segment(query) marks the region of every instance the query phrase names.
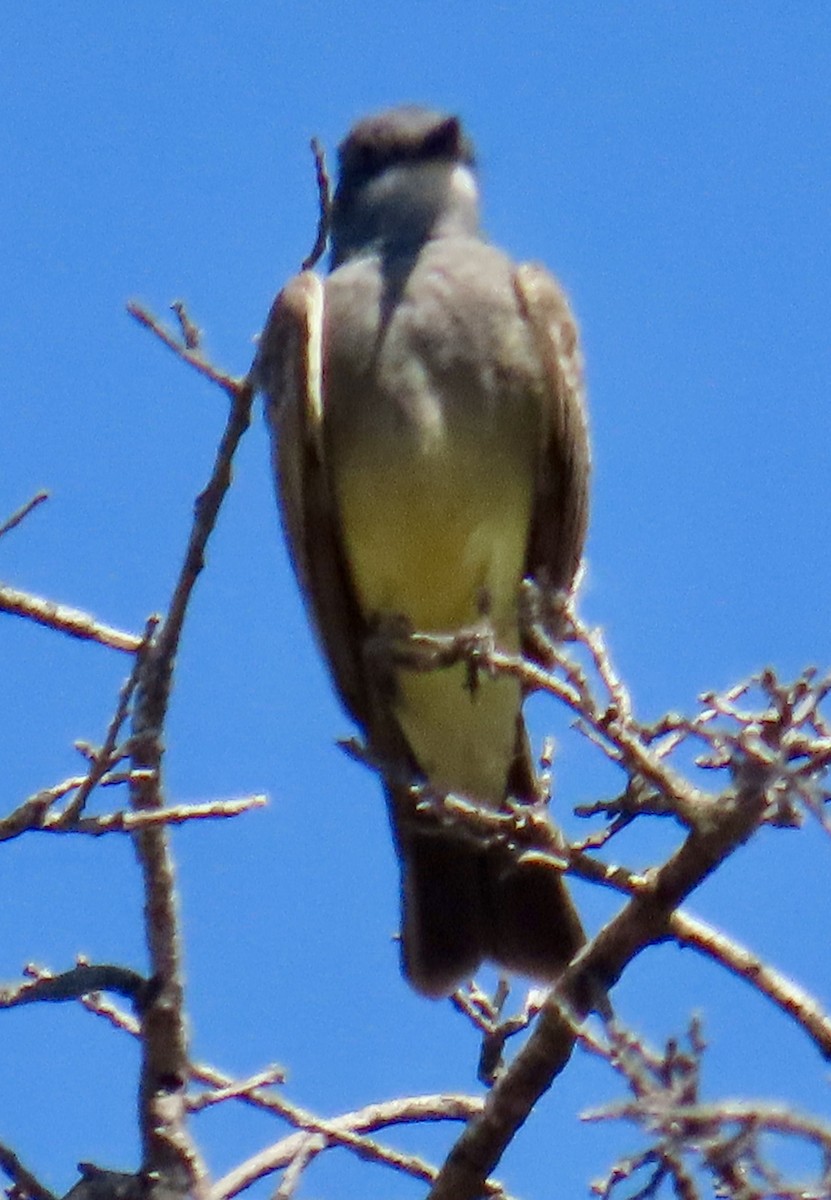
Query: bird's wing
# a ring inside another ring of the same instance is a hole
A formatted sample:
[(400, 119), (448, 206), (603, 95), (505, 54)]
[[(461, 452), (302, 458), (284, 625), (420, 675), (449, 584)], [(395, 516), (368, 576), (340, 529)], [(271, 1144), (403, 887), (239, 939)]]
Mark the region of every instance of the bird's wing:
[(323, 435), (322, 337), (325, 287), (318, 276), (306, 271), (292, 279), (275, 299), (262, 335), (255, 365), (255, 379), (266, 396), (265, 415), (271, 438), (273, 464), (282, 521), (288, 547), (310, 616), (344, 705), (359, 724), (365, 727), (367, 698), (361, 649), (364, 629), (345, 562), (325, 461)]
[(588, 519), (590, 451), (583, 392), (582, 363), (575, 320), (559, 285), (543, 267), (523, 263), (515, 271), (515, 288), (523, 315), (533, 334), (547, 383), (540, 459), (525, 572), (545, 589), (569, 591), (573, 586), (582, 555)]

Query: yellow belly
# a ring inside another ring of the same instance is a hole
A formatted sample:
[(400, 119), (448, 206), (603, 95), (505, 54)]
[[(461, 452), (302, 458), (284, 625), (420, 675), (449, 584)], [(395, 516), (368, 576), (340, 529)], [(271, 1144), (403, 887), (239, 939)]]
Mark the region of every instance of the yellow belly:
[[(474, 439), (463, 446), (446, 437), (417, 454), (401, 452), (352, 456), (337, 474), (336, 485), (348, 559), (365, 614), (403, 615), (418, 632), (449, 633), (481, 622), (484, 608), (501, 649), (517, 649), (517, 597), (526, 553), (533, 471), (513, 453), (494, 453), (493, 438), (484, 447)], [(508, 771), (515, 746), (516, 720), (521, 704), (520, 688), (513, 679), (481, 677), (472, 691), (463, 665), (429, 672), (400, 671), (395, 714), (422, 769), (437, 790), (463, 793), (495, 806), (504, 798)]]

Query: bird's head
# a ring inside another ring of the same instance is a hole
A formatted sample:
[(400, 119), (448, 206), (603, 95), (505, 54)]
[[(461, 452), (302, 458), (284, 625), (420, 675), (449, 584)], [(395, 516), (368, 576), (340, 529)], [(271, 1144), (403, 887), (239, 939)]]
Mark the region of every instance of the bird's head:
[(332, 268), (353, 256), (366, 253), (411, 254), (428, 238), (452, 234), (474, 234), (478, 227), (478, 198), (473, 166), (473, 148), (457, 117), (409, 104), (382, 112), (359, 121), (339, 146), (339, 172), (332, 213)]

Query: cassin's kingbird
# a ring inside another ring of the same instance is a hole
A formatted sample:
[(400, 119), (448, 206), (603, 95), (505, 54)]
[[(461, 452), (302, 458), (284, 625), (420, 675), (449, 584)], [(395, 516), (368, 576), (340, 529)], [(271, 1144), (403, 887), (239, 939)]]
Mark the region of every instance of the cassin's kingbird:
[(340, 147), (338, 181), (331, 213), (331, 272), (324, 281), (308, 271), (293, 279), (275, 301), (262, 340), (256, 369), (267, 403), (283, 522), (296, 574), (342, 701), (364, 733), (369, 751), (383, 775), (402, 876), (402, 952), (404, 972), (416, 989), (434, 997), (448, 994), (486, 959), (540, 980), (555, 978), (585, 938), (557, 865), (502, 838), (471, 832), (424, 797), (455, 794), (495, 811), (540, 800), (521, 709), (523, 694), (516, 678), (473, 671), (464, 661), (429, 670), (388, 650), (409, 631), (442, 635), (487, 628), (503, 650), (534, 652), (522, 643), (518, 593), (525, 576), (551, 591), (571, 590), (580, 561), (587, 522), (589, 453), (576, 327), (556, 281), (540, 266), (515, 264), (480, 235), (472, 149), (457, 118), (417, 107), (401, 107), (358, 122)]

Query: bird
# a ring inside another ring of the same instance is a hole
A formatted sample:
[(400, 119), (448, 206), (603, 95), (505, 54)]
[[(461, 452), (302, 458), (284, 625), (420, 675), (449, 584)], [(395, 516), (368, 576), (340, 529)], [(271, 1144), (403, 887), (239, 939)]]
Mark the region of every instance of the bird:
[(588, 522), (590, 451), (577, 325), (561, 286), (542, 266), (516, 263), (482, 234), (474, 148), (457, 115), (405, 104), (360, 119), (339, 146), (338, 176), (330, 211), (328, 275), (303, 270), (278, 293), (261, 336), (254, 370), (265, 404), (282, 525), (308, 613), (341, 701), (363, 734), (369, 757), (382, 776), (401, 875), (401, 954), (403, 974), (419, 994), (447, 997), (487, 962), (543, 983), (555, 980), (586, 940), (561, 864), (515, 840), (448, 817), (441, 801), (457, 796), (484, 814), (514, 814), (542, 800), (522, 711), (524, 690), (517, 677), (480, 670), (450, 655), (430, 670), (406, 649), (414, 634), (484, 637), (506, 652), (535, 654), (521, 622), (521, 589), (529, 578), (545, 596), (571, 592), (578, 577)]

